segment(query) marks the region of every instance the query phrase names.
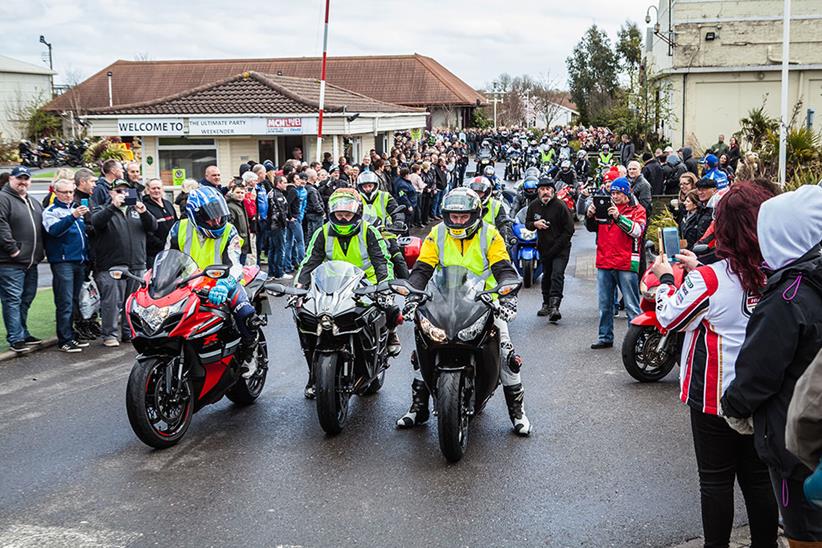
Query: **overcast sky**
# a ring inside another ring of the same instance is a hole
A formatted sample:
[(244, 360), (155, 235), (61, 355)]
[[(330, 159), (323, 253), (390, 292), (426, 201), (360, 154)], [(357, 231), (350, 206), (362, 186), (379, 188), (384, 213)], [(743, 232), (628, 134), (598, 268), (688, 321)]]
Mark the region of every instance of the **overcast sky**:
[[(72, 74), (84, 79), (118, 59), (200, 59), (321, 56), (324, 0), (205, 1), (145, 0), (1, 0), (0, 19), (6, 22), (0, 53), (41, 66), (46, 47), (38, 42), (40, 33), (52, 44), (57, 83), (64, 83)], [(513, 75), (548, 76), (562, 88), (568, 87), (565, 60), (583, 33), (593, 23), (605, 29), (613, 40), (620, 25), (628, 18), (643, 27), (646, 10), (653, 0), (515, 0), (332, 0), (328, 55), (408, 54), (413, 52), (431, 56), (472, 86), (481, 87), (503, 71)]]

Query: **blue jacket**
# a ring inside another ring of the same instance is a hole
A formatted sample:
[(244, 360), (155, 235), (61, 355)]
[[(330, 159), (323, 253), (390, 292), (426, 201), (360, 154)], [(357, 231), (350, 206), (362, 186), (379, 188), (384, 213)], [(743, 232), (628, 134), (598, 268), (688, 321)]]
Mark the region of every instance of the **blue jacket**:
[(397, 176), (393, 184), (394, 190), (394, 195), (399, 205), (401, 205), (412, 208), (417, 206), (417, 194), (412, 184), (407, 180)]
[(88, 242), (85, 230), (85, 224), (83, 218), (76, 218), (72, 215), (70, 206), (56, 200), (43, 213), (43, 219), (42, 223), (45, 230), (45, 241), (46, 255), (50, 263), (71, 262), (84, 262), (88, 256)]
[(268, 215), (269, 203), (267, 197), (267, 193), (265, 187), (261, 184), (256, 184), (256, 196), (257, 210), (258, 218), (263, 221), (268, 220)]

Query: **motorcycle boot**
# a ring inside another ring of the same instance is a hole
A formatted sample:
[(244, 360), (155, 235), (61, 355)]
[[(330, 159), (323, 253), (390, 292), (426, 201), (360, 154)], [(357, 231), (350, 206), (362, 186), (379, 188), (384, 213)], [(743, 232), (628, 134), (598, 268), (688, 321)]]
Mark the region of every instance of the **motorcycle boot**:
[(544, 302), (541, 308), (537, 313), (537, 316), (542, 317), (549, 316), (551, 313), (551, 309), (550, 304)]
[(387, 352), (390, 357), (395, 357), (400, 354), (402, 349), (400, 341), (395, 329), (391, 329), (388, 331), (387, 346)]
[(521, 384), (509, 386), (503, 386), (506, 403), (508, 408), (509, 416), (513, 425), (514, 432), (520, 436), (528, 436), (531, 432), (531, 425), (529, 420), (524, 413), (523, 398), (524, 400), (524, 390)]
[(258, 368), (257, 359), (257, 350), (259, 342), (259, 328), (264, 322), (260, 317), (255, 314), (251, 314), (243, 320), (239, 320), (237, 324), (243, 323), (245, 327), (239, 329), (241, 333), (241, 340), (239, 348), (237, 352), (237, 359), (243, 370), (242, 376), (247, 379), (253, 376), (256, 372)]
[[(422, 379), (415, 378), (412, 383), (412, 402), (409, 411), (397, 420), (397, 429), (408, 429), (414, 426), (426, 423), (430, 415), (428, 407), (430, 396), (430, 392)], [(410, 358), (415, 371), (419, 369), (416, 352), (415, 350)]]
[(552, 297), (549, 301), (550, 314), (549, 315), (549, 321), (554, 322), (559, 321), (562, 317), (560, 311), (561, 298), (557, 297)]

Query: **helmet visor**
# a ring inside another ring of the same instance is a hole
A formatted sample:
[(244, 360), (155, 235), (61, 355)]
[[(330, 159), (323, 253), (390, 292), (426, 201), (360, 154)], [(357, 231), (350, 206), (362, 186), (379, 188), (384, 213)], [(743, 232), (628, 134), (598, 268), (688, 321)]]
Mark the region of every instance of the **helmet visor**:
[(200, 206), (197, 210), (197, 218), (203, 226), (209, 221), (217, 221), (228, 216), (229, 212), (226, 202), (223, 200), (214, 200)]
[(348, 212), (354, 214), (358, 214), (361, 204), (361, 202), (357, 199), (348, 195), (339, 195), (333, 196), (329, 203), (329, 213), (332, 214), (339, 212)]
[(477, 210), (480, 206), (475, 197), (467, 194), (457, 194), (447, 196), (443, 201), (441, 208), (443, 211), (459, 213), (469, 213)]

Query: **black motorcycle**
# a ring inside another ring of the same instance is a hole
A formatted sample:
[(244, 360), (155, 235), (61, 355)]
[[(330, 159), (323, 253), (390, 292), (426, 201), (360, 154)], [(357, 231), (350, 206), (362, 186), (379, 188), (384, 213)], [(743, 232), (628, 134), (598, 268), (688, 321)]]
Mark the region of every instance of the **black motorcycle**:
[(438, 433), (440, 449), (448, 461), (455, 462), (462, 458), (467, 448), (469, 420), (482, 410), (493, 394), (500, 381), (500, 338), (498, 329), (494, 325), (495, 312), (498, 306), (495, 295), (513, 295), (520, 289), (521, 282), (503, 285), (484, 291), (485, 281), (463, 267), (451, 266), (438, 269), (423, 292), (415, 289), (406, 280), (395, 280), (388, 283), (396, 293), (420, 301), (415, 317), (415, 334), (416, 350), (422, 377), (435, 401), (435, 413), (438, 418)]
[(266, 283), (266, 289), (274, 296), (287, 294), (292, 296), (287, 306), (293, 309), (293, 314), (303, 352), (309, 365), (316, 390), (317, 413), (321, 427), (328, 434), (337, 434), (342, 431), (348, 415), (349, 401), (352, 395), (366, 396), (374, 394), (382, 387), (388, 363), (387, 342), (388, 330), (386, 317), (381, 299), (391, 299), (388, 285), (365, 285), (363, 271), (347, 262), (339, 261), (327, 261), (312, 272), (310, 288), (288, 287), (274, 283)]
[(508, 153), (508, 160), (505, 173), (505, 180), (513, 181), (520, 180), (522, 173), (522, 169), (521, 154), (515, 150)]
[(29, 141), (22, 139), (18, 145), (18, 150), (22, 165), (32, 168), (37, 168), (41, 167), (41, 161), (38, 154)]

